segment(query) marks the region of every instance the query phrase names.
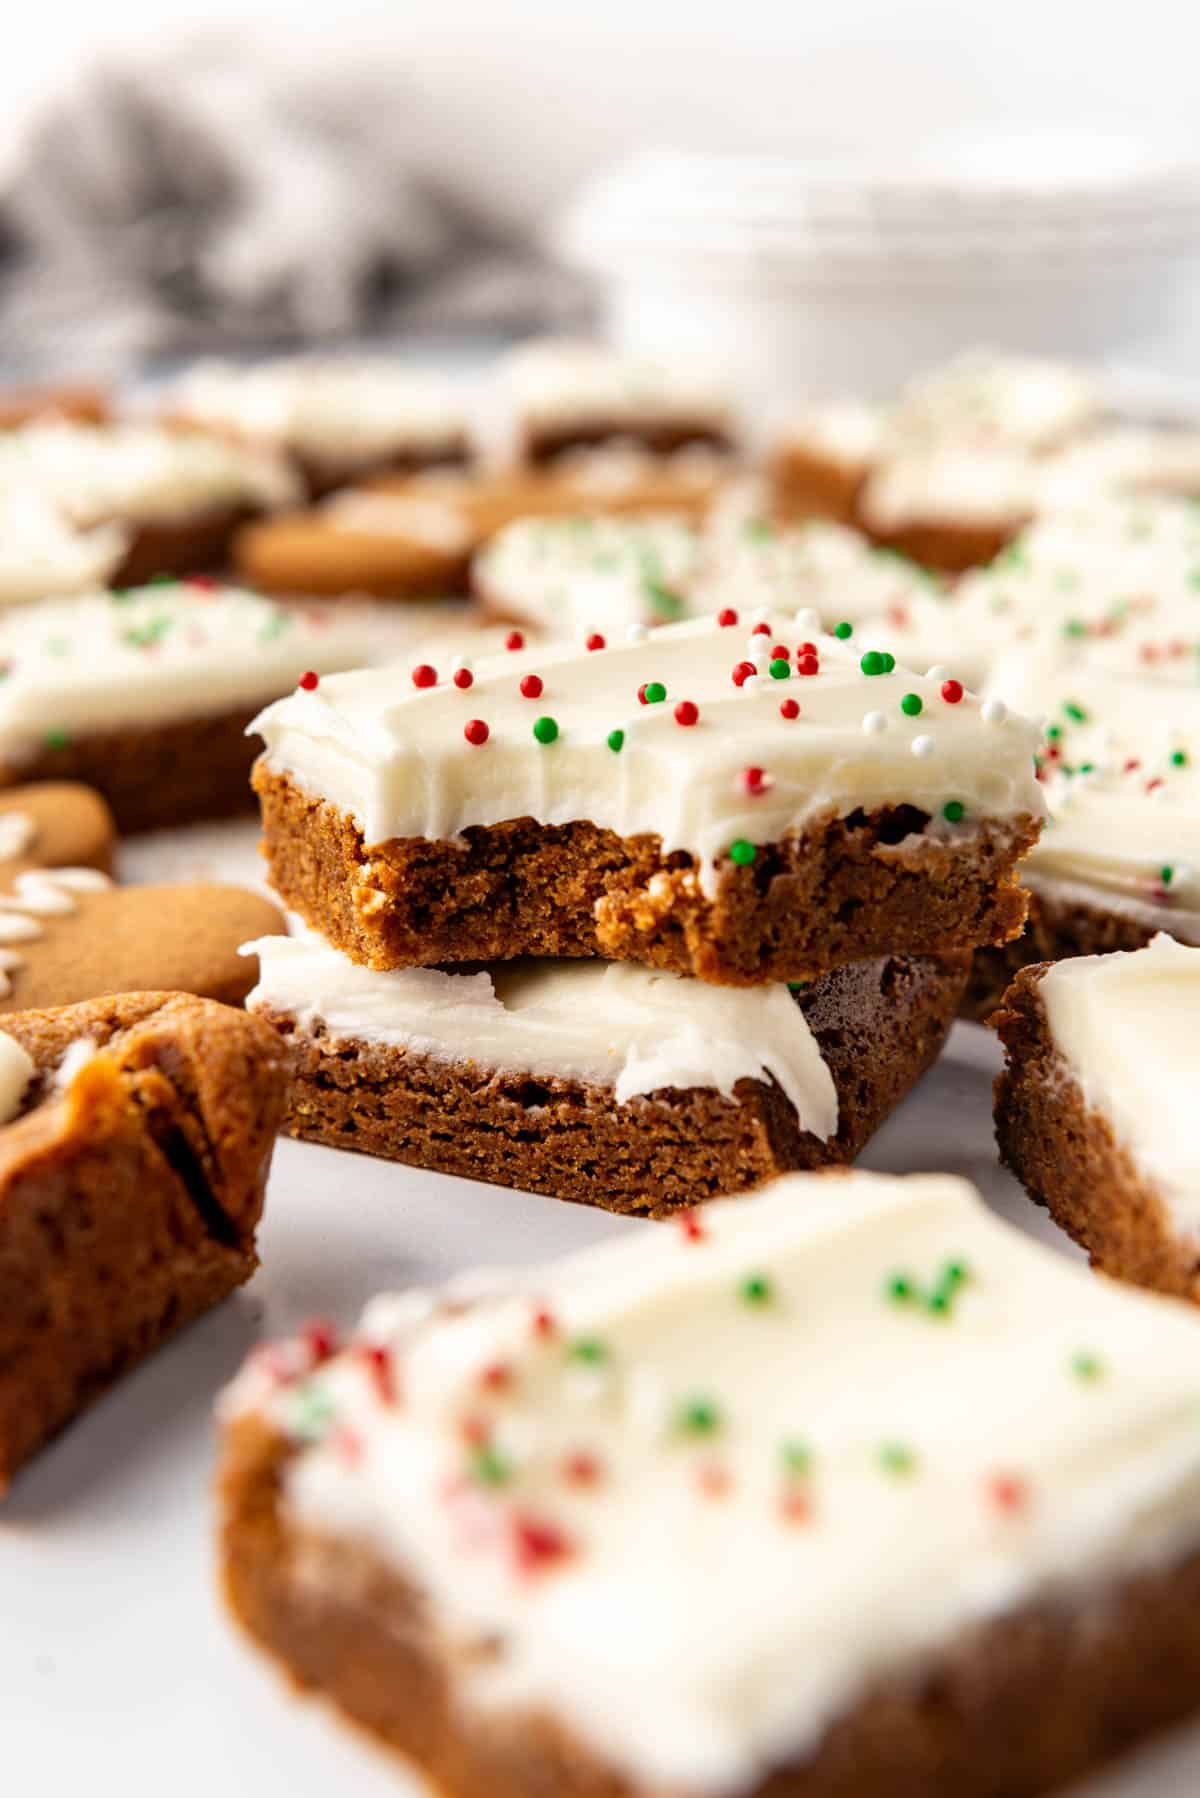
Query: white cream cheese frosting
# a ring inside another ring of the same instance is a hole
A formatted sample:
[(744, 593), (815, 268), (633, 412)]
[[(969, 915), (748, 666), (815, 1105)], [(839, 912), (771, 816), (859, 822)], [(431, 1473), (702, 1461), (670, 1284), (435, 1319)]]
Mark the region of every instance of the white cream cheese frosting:
[(915, 524), (980, 525), (1014, 529), (1036, 512), (1038, 489), (1036, 464), (1025, 453), (1005, 447), (977, 448), (958, 444), (929, 450), (900, 451), (887, 457), (867, 476), (857, 507), (869, 529), (885, 532)]
[(813, 405), (792, 418), (780, 436), (781, 446), (809, 451), (852, 468), (867, 465), (878, 456), (885, 440), (886, 414), (881, 408), (859, 401), (848, 399)]
[(1143, 950), (1060, 961), (1046, 971), (1037, 985), (1053, 1042), (1064, 1059), (1086, 1104), (1106, 1118), (1116, 1137), (1165, 1202), (1175, 1225), (1190, 1237), (1200, 1237), (1200, 1150), (1195, 1127), (1195, 1105), (1200, 1076), (1200, 951), (1159, 934)]
[(418, 492), (394, 493), (347, 489), (330, 496), (317, 510), (321, 520), (338, 530), (384, 537), (409, 539), (449, 554), (465, 554), (472, 545), (474, 534), (463, 513), (450, 504)]
[(423, 1595), (431, 1630), (455, 1666), (455, 1700), (470, 1712), (548, 1711), (603, 1762), (643, 1788), (727, 1798), (808, 1753), (878, 1680), (919, 1671), (977, 1621), (1098, 1590), (1194, 1550), (1200, 1538), (1200, 1326), (1188, 1308), (1099, 1280), (991, 1215), (967, 1183), (940, 1174), (899, 1179), (860, 1174), (786, 1177), (755, 1197), (708, 1206), (687, 1227), (648, 1225), (566, 1259), (432, 1297), (415, 1293), (375, 1301), (345, 1352), (328, 1361), (311, 1338), (259, 1352), (225, 1400), (226, 1412), (264, 1414), (298, 1449), (281, 1474), (285, 1521), (381, 1556)]
[(377, 971), (359, 965), (309, 933), (297, 936), (265, 938), (244, 947), (259, 958), (259, 982), (246, 1001), (248, 1009), (284, 1013), (308, 1033), (320, 1022), (331, 1039), (385, 1044), (447, 1062), (567, 1079), (611, 1089), (618, 1104), (661, 1089), (714, 1088), (729, 1100), (739, 1079), (775, 1080), (796, 1110), (801, 1128), (827, 1141), (837, 1130), (837, 1090), (803, 1013), (786, 985), (744, 989), (726, 988), (629, 964), (535, 960), (505, 964), (472, 974), (423, 969)]
[(897, 443), (944, 444), (951, 447), (1006, 447), (1037, 452), (1051, 450), (1080, 433), (1095, 421), (1102, 409), (1097, 378), (1085, 369), (1049, 359), (974, 350), (963, 354), (907, 383), (891, 416), (891, 437)]
[(372, 643), (361, 616), (335, 606), (284, 607), (241, 589), (198, 580), (154, 584), (122, 594), (91, 593), (0, 616), (0, 755), (18, 759), (77, 734), (127, 727), (141, 729), (166, 721), (254, 707), (290, 688), (304, 672), (350, 668), (365, 660)]
[(10, 1035), (0, 1032), (0, 1125), (9, 1123), (19, 1114), (25, 1094), (36, 1071), (33, 1060), (21, 1045)]
[(213, 360), (199, 362), (185, 374), (172, 392), (172, 409), (196, 422), (296, 451), (319, 462), (365, 463), (392, 455), (450, 453), (460, 447), (466, 426), (462, 401), (452, 383), (425, 371), (407, 368), (391, 359), (364, 357), (330, 358), (281, 358), (248, 366)]
[(92, 425), (51, 420), (0, 434), (0, 490), (34, 488), (82, 529), (113, 520), (133, 523), (180, 520), (213, 507), (238, 506), (272, 509), (294, 503), (300, 495), (294, 477), (273, 453), (232, 443), (202, 433), (131, 423)]
[(729, 394), (715, 369), (685, 358), (656, 358), (625, 354), (601, 344), (584, 340), (542, 339), (520, 345), (501, 359), (496, 372), (497, 383), (526, 425), (568, 427), (574, 421), (634, 427), (648, 420), (662, 419), (709, 425), (716, 431), (730, 427), (732, 407)]
[[(413, 671), (396, 666), (323, 680), (316, 691), (296, 693), (266, 709), (251, 727), (265, 739), (267, 766), (351, 816), (369, 847), (395, 837), (453, 840), (466, 829), (526, 817), (552, 826), (584, 819), (625, 836), (655, 834), (666, 852), (692, 853), (703, 890), (713, 891), (732, 848), (778, 842), (815, 821), (888, 806), (911, 805), (939, 820), (950, 802), (962, 832), (1045, 809), (1033, 769), (1036, 728), (1001, 706), (983, 707), (972, 695), (878, 661), (865, 663), (851, 642), (807, 635), (808, 621), (775, 617), (765, 635), (711, 619), (684, 622), (593, 653), (571, 648), (524, 650), (479, 661), (465, 690), (441, 669), (435, 685), (414, 685)], [(484, 725), (486, 741), (468, 741), (467, 725)]]
[(60, 508), (34, 486), (0, 487), (0, 605), (25, 603), (50, 597), (59, 597), (103, 586), (125, 557), (130, 533), (121, 525), (109, 523), (82, 530), (71, 523)]

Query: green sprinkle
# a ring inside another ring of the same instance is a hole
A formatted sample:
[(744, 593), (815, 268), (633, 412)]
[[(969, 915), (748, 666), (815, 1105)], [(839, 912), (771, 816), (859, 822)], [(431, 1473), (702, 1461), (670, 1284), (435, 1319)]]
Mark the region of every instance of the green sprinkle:
[(484, 1444), (477, 1448), (471, 1456), (470, 1465), (471, 1476), (479, 1483), (494, 1486), (506, 1484), (512, 1477), (512, 1464), (490, 1444)]
[(750, 518), (743, 523), (742, 532), (747, 539), (758, 541), (770, 540), (774, 534), (773, 526), (768, 520), (761, 518)]
[(892, 1303), (907, 1303), (914, 1297), (915, 1287), (911, 1277), (902, 1273), (895, 1273), (886, 1279), (884, 1289), (885, 1297)]
[(1172, 752), (1170, 759), (1172, 765), (1176, 767), (1183, 767), (1188, 765), (1189, 758), (1186, 751), (1182, 750), (1176, 750)]
[(1083, 621), (1076, 619), (1068, 619), (1063, 626), (1063, 633), (1069, 638), (1081, 638), (1087, 635), (1087, 626)]
[(316, 1440), (325, 1434), (334, 1416), (334, 1405), (324, 1386), (307, 1381), (294, 1392), (290, 1408), (292, 1412), (289, 1422), (289, 1434), (307, 1440)]
[(275, 610), (258, 634), (259, 641), (270, 642), (282, 635), (289, 627), (292, 621), (290, 615), (280, 608)]
[(804, 981), (788, 981), (787, 986), (790, 993), (798, 993), (804, 991), (809, 983)]
[(965, 813), (965, 807), (963, 802), (958, 800), (950, 800), (945, 803), (942, 809), (942, 814), (945, 820), (951, 823), (956, 823), (962, 820)]
[(1097, 1356), (1088, 1351), (1079, 1351), (1072, 1357), (1070, 1365), (1072, 1374), (1080, 1381), (1089, 1383), (1097, 1381), (1102, 1377), (1104, 1370), (1103, 1364)]
[(844, 620), (834, 625), (832, 634), (836, 638), (845, 641), (851, 637), (853, 632), (853, 625), (849, 622)]
[(171, 627), (173, 620), (169, 615), (164, 613), (151, 618), (142, 625), (130, 627), (121, 633), (121, 640), (129, 646), (136, 648), (150, 648), (162, 640)]
[(703, 1398), (695, 1398), (683, 1403), (677, 1415), (677, 1427), (684, 1433), (694, 1435), (713, 1435), (721, 1429), (721, 1417), (718, 1407), (710, 1400)]
[(729, 852), (730, 859), (738, 866), (747, 866), (753, 863), (756, 858), (756, 849), (754, 845), (745, 839), (737, 839), (730, 845)]
[(781, 1447), (781, 1458), (784, 1469), (788, 1474), (795, 1476), (805, 1476), (811, 1472), (813, 1456), (810, 1448), (802, 1441), (787, 1441)]
[(1191, 572), (1188, 577), (1188, 583), (1193, 589), (1200, 590), (1200, 569), (1196, 569)]
[(1089, 761), (1079, 763), (1077, 771), (1081, 774), (1086, 774), (1094, 772), (1095, 764)]
[(178, 577), (169, 573), (161, 572), (152, 575), (146, 584), (150, 586), (161, 586), (178, 584)]
[(1084, 708), (1075, 702), (1069, 701), (1063, 703), (1062, 709), (1065, 715), (1073, 721), (1079, 723), (1083, 723), (1087, 721), (1088, 714)]
[(895, 658), (892, 653), (885, 651), (880, 653), (881, 660), (883, 665), (882, 672), (889, 675), (895, 668)]
[(914, 693), (907, 693), (900, 699), (900, 709), (905, 715), (913, 717), (920, 715), (923, 710), (923, 702), (920, 696)]
[(740, 1284), (739, 1295), (744, 1302), (751, 1305), (759, 1305), (769, 1303), (773, 1296), (773, 1291), (769, 1279), (761, 1274), (753, 1274), (746, 1277)]
[(768, 671), (771, 677), (776, 680), (783, 680), (789, 678), (791, 671), (790, 663), (787, 659), (780, 657), (770, 661)]
[(569, 1359), (588, 1365), (601, 1365), (607, 1361), (609, 1352), (606, 1344), (598, 1338), (585, 1337), (577, 1339), (569, 1345), (567, 1352)]
[(1062, 735), (1062, 727), (1057, 724), (1050, 724), (1046, 729), (1045, 734), (1048, 740), (1052, 742), (1058, 741)]
[(46, 731), (43, 740), (44, 747), (48, 750), (64, 750), (69, 747), (70, 739), (67, 732), (61, 728), (54, 727)]
[(860, 659), (860, 670), (866, 676), (871, 677), (881, 675), (887, 672), (887, 659), (883, 653), (876, 651), (868, 651)]
[(894, 1476), (905, 1476), (913, 1472), (916, 1466), (916, 1454), (906, 1445), (896, 1442), (882, 1444), (878, 1452), (879, 1463), (883, 1471)]
[(544, 746), (554, 742), (559, 734), (559, 728), (555, 719), (549, 716), (542, 716), (535, 721), (532, 727), (533, 734), (536, 740)]
[(609, 732), (607, 739), (607, 746), (615, 753), (620, 752), (624, 742), (624, 730), (617, 728)]
[(663, 702), (666, 698), (666, 687), (662, 682), (652, 681), (645, 684), (643, 691), (645, 703), (654, 704)]
[(1172, 865), (1163, 865), (1159, 871), (1159, 875), (1160, 883), (1165, 887), (1169, 887), (1174, 877), (1174, 869)]

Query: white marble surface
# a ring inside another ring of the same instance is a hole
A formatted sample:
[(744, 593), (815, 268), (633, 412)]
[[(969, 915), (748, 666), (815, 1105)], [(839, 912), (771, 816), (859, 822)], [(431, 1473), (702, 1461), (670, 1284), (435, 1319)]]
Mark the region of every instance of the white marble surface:
[[(371, 1292), (436, 1279), (468, 1266), (548, 1257), (618, 1230), (654, 1228), (550, 1201), (285, 1141), (278, 1149), (261, 1239), (263, 1269), (249, 1287), (102, 1400), (19, 1480), (0, 1512), (0, 1738), (4, 1752), (3, 1790), (58, 1797), (78, 1789), (120, 1790), (131, 1798), (210, 1798), (214, 1790), (271, 1798), (379, 1798), (423, 1789), (315, 1705), (297, 1703), (226, 1624), (214, 1590), (210, 1478), (213, 1464), (212, 1401), (252, 1343), (318, 1312), (349, 1324)], [(998, 1061), (995, 1043), (975, 1026), (957, 1026), (945, 1057), (875, 1139), (865, 1161), (882, 1170), (950, 1169), (975, 1179), (998, 1210), (1018, 1225), (1074, 1254), (997, 1165), (991, 1134), (990, 1081)], [(123, 856), (124, 878), (258, 878), (253, 825), (207, 827), (129, 844)], [(1176, 1798), (1200, 1788), (1200, 1732), (1160, 1746), (1086, 1788), (1086, 1798)]]

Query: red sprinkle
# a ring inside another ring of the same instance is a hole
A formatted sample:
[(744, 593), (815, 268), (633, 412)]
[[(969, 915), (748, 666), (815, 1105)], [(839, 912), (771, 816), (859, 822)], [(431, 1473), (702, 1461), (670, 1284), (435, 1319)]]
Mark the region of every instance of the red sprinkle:
[(551, 1564), (567, 1557), (571, 1552), (571, 1545), (565, 1533), (555, 1525), (527, 1515), (519, 1515), (513, 1518), (513, 1546), (515, 1558), (520, 1571), (531, 1574), (541, 1571)]
[(453, 678), (454, 685), (461, 690), (469, 689), (473, 684), (474, 677), (471, 670), (463, 666), (454, 671)]
[(674, 709), (675, 721), (681, 726), (688, 727), (693, 726), (699, 721), (699, 710), (696, 704), (689, 700), (683, 700), (678, 703)]
[(799, 676), (816, 676), (819, 672), (819, 660), (815, 654), (805, 652), (798, 656), (796, 663), (796, 671)]
[(316, 690), (319, 684), (319, 675), (314, 671), (303, 672), (297, 683), (299, 688), (306, 691)]
[(742, 776), (742, 783), (747, 793), (753, 796), (758, 796), (767, 791), (769, 783), (763, 769), (759, 767), (754, 766), (744, 769)]
[(888, 623), (893, 629), (901, 630), (906, 629), (909, 623), (909, 614), (906, 608), (898, 604), (892, 603), (886, 609), (885, 616)]
[(558, 1332), (558, 1325), (552, 1313), (542, 1306), (534, 1311), (532, 1319), (532, 1327), (535, 1335), (544, 1340), (555, 1337)]
[(505, 648), (509, 651), (517, 651), (523, 649), (525, 645), (524, 635), (519, 630), (512, 630), (505, 639)]
[(800, 712), (799, 703), (793, 698), (787, 698), (781, 702), (779, 709), (782, 717), (788, 720), (796, 719)]
[(813, 1515), (813, 1508), (810, 1496), (799, 1487), (789, 1487), (785, 1492), (780, 1502), (781, 1515), (786, 1522), (799, 1525), (809, 1523)]
[(775, 644), (771, 651), (771, 659), (775, 660), (780, 659), (790, 661), (790, 652), (787, 646), (783, 644)]
[(719, 626), (724, 628), (735, 626), (738, 621), (738, 613), (732, 607), (724, 607), (717, 613), (717, 622)]
[(491, 1432), (489, 1423), (485, 1419), (475, 1416), (468, 1416), (463, 1419), (460, 1425), (460, 1433), (467, 1446), (480, 1447), (488, 1441)]
[(706, 1240), (707, 1233), (697, 1214), (691, 1210), (684, 1210), (679, 1215), (679, 1224), (685, 1240), (694, 1243)]
[(319, 1365), (329, 1359), (336, 1351), (338, 1343), (336, 1326), (332, 1322), (322, 1319), (312, 1319), (303, 1326), (300, 1334), (313, 1365)]
[(391, 1353), (383, 1346), (360, 1342), (355, 1349), (355, 1353), (368, 1369), (374, 1383), (377, 1395), (382, 1403), (390, 1406), (398, 1401)]
[(218, 585), (216, 578), (210, 575), (197, 574), (186, 578), (186, 583), (189, 587), (201, 591), (215, 591)]
[(797, 647), (797, 655), (818, 655), (817, 646), (812, 642), (806, 641)]
[(507, 1364), (498, 1362), (485, 1366), (479, 1373), (479, 1383), (485, 1390), (495, 1392), (504, 1391), (510, 1388), (513, 1379), (512, 1370)]
[(734, 684), (740, 688), (748, 677), (758, 674), (755, 664), (747, 659), (735, 664), (732, 671), (732, 679)]
[(520, 691), (523, 696), (529, 699), (539, 698), (543, 694), (544, 684), (542, 678), (535, 674), (528, 674), (520, 681)]
[(760, 621), (753, 626), (751, 635), (771, 635), (771, 626), (764, 621)]
[(940, 690), (942, 699), (948, 704), (958, 704), (964, 696), (963, 684), (956, 679), (948, 679), (942, 683)]
[(1138, 770), (1142, 765), (1140, 759), (1136, 758), (1129, 758), (1124, 765), (1124, 772), (1130, 772)]
[(585, 1451), (577, 1451), (568, 1455), (563, 1463), (563, 1476), (572, 1485), (593, 1485), (599, 1480), (601, 1472), (600, 1463), (595, 1456)]
[(489, 727), (486, 722), (480, 719), (472, 719), (464, 725), (464, 736), (469, 743), (475, 746), (480, 746), (487, 742), (490, 734)]
[(589, 651), (599, 651), (606, 648), (606, 639), (600, 632), (591, 632), (586, 639), (586, 649)]
[(1145, 783), (1145, 791), (1148, 793), (1155, 791), (1163, 787), (1165, 783), (1163, 777), (1159, 776), (1151, 779)]
[(418, 688), (427, 688), (436, 684), (437, 680), (436, 669), (430, 664), (418, 664), (412, 671), (412, 683)]
[(1030, 1496), (1027, 1482), (1019, 1476), (1007, 1474), (996, 1474), (987, 1481), (987, 1495), (992, 1505), (999, 1510), (1009, 1514), (1019, 1513), (1027, 1508)]
[(731, 1488), (732, 1482), (728, 1471), (722, 1467), (711, 1465), (700, 1468), (697, 1477), (697, 1482), (704, 1496), (714, 1499), (726, 1496)]
[(336, 1430), (331, 1439), (334, 1450), (343, 1461), (353, 1464), (361, 1459), (364, 1447), (362, 1437), (352, 1428), (343, 1425)]

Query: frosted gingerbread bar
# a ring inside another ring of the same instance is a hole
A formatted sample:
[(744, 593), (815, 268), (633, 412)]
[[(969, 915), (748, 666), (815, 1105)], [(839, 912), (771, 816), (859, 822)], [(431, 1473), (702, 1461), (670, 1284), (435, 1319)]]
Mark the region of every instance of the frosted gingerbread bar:
[(1194, 1128), (1195, 1097), (1200, 1083), (1200, 951), (1159, 934), (1146, 948), (1029, 967), (1019, 974), (994, 1020), (1006, 1047), (1007, 1063), (996, 1089), (996, 1122), (1001, 1154), (1031, 1194), (1090, 1254), (1102, 1271), (1160, 1291), (1200, 1301), (1200, 1158)]
[(316, 937), (267, 937), (247, 947), (259, 956), (260, 977), (247, 1005), (282, 1032), (293, 1074), (285, 1128), (295, 1135), (432, 1169), (627, 1212), (658, 1215), (760, 1183), (781, 1172), (850, 1161), (938, 1053), (955, 1014), (967, 973), (967, 958), (888, 959), (841, 968), (805, 988), (730, 989), (626, 963), (516, 960), (473, 973), (418, 969), (375, 971), (358, 965)]
[(0, 1053), (0, 1494), (20, 1466), (113, 1380), (249, 1277), (256, 1267), (255, 1233), (283, 1098), (286, 1066), (276, 1038), (264, 1024), (226, 1007), (188, 996), (144, 993), (4, 1017)]
[(320, 1693), (423, 1771), (447, 1798), (675, 1798), (1034, 1798), (1064, 1785), (1200, 1705), (1200, 1325), (1188, 1309), (1099, 1280), (990, 1215), (968, 1184), (950, 1177), (791, 1175), (762, 1193), (474, 1288), (377, 1300), (339, 1351), (323, 1328), (256, 1354), (226, 1402), (221, 1523), (225, 1589), (237, 1619), (300, 1685)]
[(350, 668), (366, 659), (372, 643), (360, 611), (320, 607), (286, 608), (246, 591), (200, 577), (120, 592), (94, 593), (0, 613), (0, 787), (45, 779), (82, 781), (104, 795), (124, 833), (156, 828), (242, 811), (250, 801), (248, 782), (251, 759), (244, 727), (260, 705), (318, 671)]
[(594, 634), (587, 649), (513, 650), (469, 668), (394, 667), (326, 680), (267, 709), (254, 724), (267, 746), (255, 770), (272, 881), (289, 906), (352, 959), (379, 968), (542, 956), (628, 959), (730, 985), (808, 978), (832, 966), (885, 954), (940, 954), (1006, 939), (1020, 928), (1026, 904), (1014, 868), (1037, 834), (1043, 805), (1033, 769), (1034, 727), (1000, 706), (983, 706), (956, 681), (914, 676), (896, 667), (888, 651), (802, 632), (795, 617), (751, 624), (730, 609), (616, 644)]

